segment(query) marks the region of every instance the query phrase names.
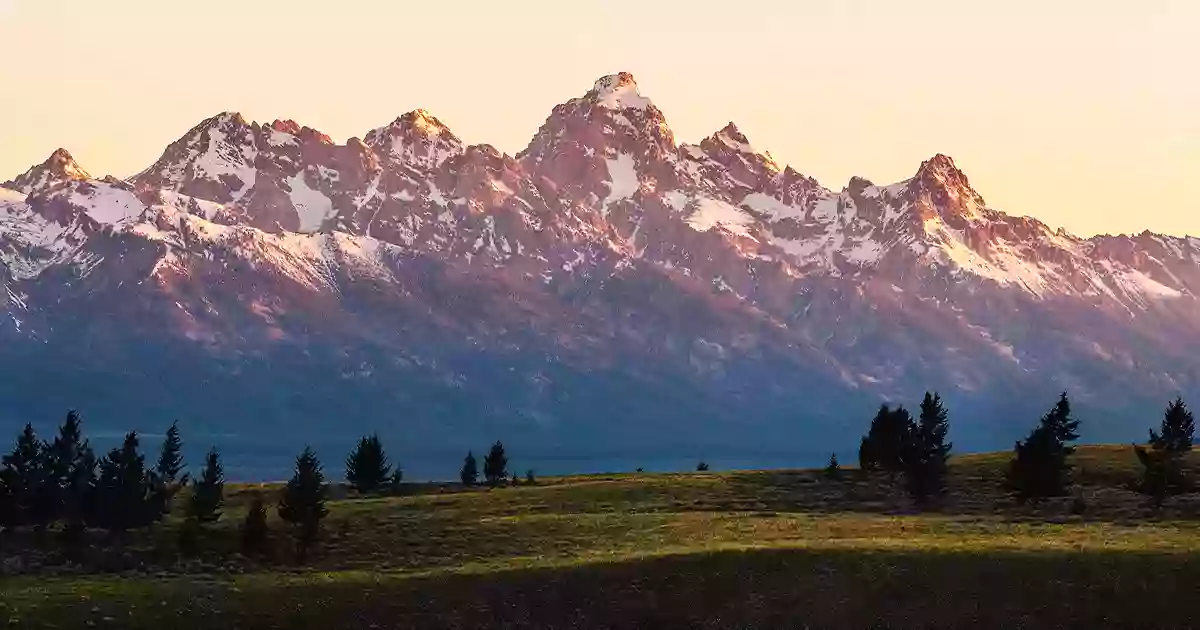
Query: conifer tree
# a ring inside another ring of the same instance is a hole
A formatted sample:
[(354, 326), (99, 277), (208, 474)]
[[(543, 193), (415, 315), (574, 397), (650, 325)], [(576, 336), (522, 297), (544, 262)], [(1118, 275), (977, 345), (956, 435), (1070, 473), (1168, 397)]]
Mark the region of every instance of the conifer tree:
[(947, 462), (952, 445), (945, 440), (948, 433), (948, 415), (939, 394), (926, 392), (922, 402), (919, 420), (913, 429), (909, 431), (909, 443), (904, 456), (904, 471), (908, 488), (912, 496), (918, 503), (922, 503), (932, 496), (943, 492)]
[(864, 469), (869, 470), (878, 469), (886, 471), (892, 476), (904, 470), (904, 456), (910, 442), (910, 436), (915, 427), (910, 414), (904, 407), (892, 409), (884, 403), (872, 421), (867, 435), (863, 438), (860, 448), (860, 464), (867, 464)]
[(184, 459), (182, 453), (182, 442), (176, 420), (171, 426), (166, 433), (155, 468), (158, 478), (165, 484), (169, 486), (174, 484), (178, 481), (181, 485), (187, 483), (186, 474), (180, 479), (180, 474), (184, 468)]
[(164, 492), (162, 485), (155, 472), (146, 468), (144, 456), (139, 452), (139, 440), (136, 432), (130, 432), (126, 436), (121, 447), (115, 448), (100, 461), (98, 475), (87, 504), (88, 523), (118, 535), (130, 529), (147, 526), (163, 518)]
[(261, 493), (256, 493), (251, 505), (243, 522), (242, 531), (242, 550), (247, 555), (259, 555), (264, 554), (268, 551), (269, 539), (269, 530), (267, 520), (267, 510)]
[(1048, 414), (1043, 418), (1042, 422), (1053, 434), (1056, 441), (1064, 447), (1066, 456), (1075, 453), (1075, 447), (1069, 444), (1079, 438), (1077, 431), (1080, 422), (1071, 416), (1071, 409), (1067, 393), (1062, 392), (1060, 399)]
[(354, 450), (348, 457), (346, 461), (346, 479), (354, 489), (364, 494), (378, 491), (387, 483), (391, 472), (391, 467), (378, 435), (362, 436)]
[(831, 453), (828, 463), (824, 471), (826, 476), (832, 479), (836, 479), (840, 478), (842, 470), (839, 463), (836, 453)]
[(1135, 453), (1143, 467), (1143, 477), (1137, 489), (1152, 498), (1156, 507), (1161, 507), (1167, 495), (1191, 490), (1191, 484), (1184, 467), (1184, 456), (1192, 449), (1195, 427), (1193, 415), (1180, 397), (1169, 403), (1158, 431), (1150, 430), (1149, 450), (1134, 444)]
[(223, 469), (218, 452), (214, 446), (206, 455), (205, 464), (201, 471), (200, 476), (192, 481), (192, 492), (189, 499), (187, 512), (189, 517), (200, 523), (209, 523), (217, 521), (221, 516), (220, 509), (224, 502), (223, 490), (224, 482)]
[(460, 479), (463, 485), (468, 486), (474, 486), (478, 481), (478, 473), (477, 462), (472, 452), (468, 452), (460, 472)]
[(298, 561), (303, 563), (309, 548), (316, 539), (319, 532), (320, 522), (329, 513), (325, 505), (327, 490), (321, 464), (314, 451), (308, 446), (297, 458), (294, 473), (285, 488), (277, 509), (279, 517), (293, 526)]
[(82, 533), (85, 517), (85, 506), (96, 475), (97, 460), (87, 440), (83, 439), (81, 418), (77, 411), (71, 410), (66, 417), (53, 441), (42, 445), (45, 460), (46, 480), (36, 501), (37, 522), (44, 523), (62, 520), (68, 537)]
[(502, 481), (508, 476), (507, 467), (508, 462), (503, 445), (500, 441), (496, 441), (492, 446), (484, 461), (484, 475), (489, 485), (494, 487)]
[(1168, 404), (1158, 432), (1150, 429), (1150, 445), (1155, 449), (1174, 454), (1181, 454), (1190, 451), (1193, 445), (1195, 426), (1193, 415), (1180, 396), (1174, 401)]
[(0, 471), (0, 527), (10, 528), (42, 524), (38, 522), (37, 500), (46, 482), (46, 467), (43, 449), (31, 425), (27, 424), (19, 436), (12, 452), (3, 457)]
[(1039, 424), (1025, 440), (1016, 443), (1007, 478), (1007, 486), (1022, 499), (1036, 499), (1053, 496), (1060, 496), (1066, 493), (1070, 484), (1070, 467), (1067, 458), (1075, 449), (1068, 443), (1077, 439), (1078, 420), (1072, 419), (1069, 401), (1065, 392), (1057, 404), (1042, 418)]

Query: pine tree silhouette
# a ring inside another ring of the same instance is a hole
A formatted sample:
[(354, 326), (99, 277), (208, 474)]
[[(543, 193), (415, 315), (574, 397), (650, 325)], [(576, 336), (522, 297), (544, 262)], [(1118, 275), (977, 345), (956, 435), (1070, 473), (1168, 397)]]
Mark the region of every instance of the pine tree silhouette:
[(121, 447), (113, 449), (99, 464), (99, 473), (88, 502), (88, 523), (118, 535), (128, 530), (146, 526), (161, 519), (163, 515), (163, 492), (160, 481), (155, 473), (146, 469), (144, 457), (139, 451), (139, 440), (136, 432), (129, 432)]
[(1184, 456), (1192, 450), (1195, 428), (1194, 417), (1181, 398), (1177, 397), (1175, 401), (1169, 402), (1158, 432), (1150, 428), (1149, 450), (1134, 444), (1135, 453), (1143, 467), (1143, 476), (1137, 490), (1151, 497), (1156, 507), (1161, 507), (1167, 495), (1190, 491), (1192, 486), (1184, 465)]
[(1157, 450), (1161, 450), (1170, 453), (1186, 453), (1192, 449), (1195, 430), (1194, 417), (1180, 396), (1174, 401), (1168, 404), (1158, 432), (1150, 430), (1150, 445)]
[(37, 520), (43, 524), (60, 520), (64, 522), (64, 532), (70, 539), (83, 532), (85, 523), (85, 508), (96, 476), (97, 460), (88, 442), (83, 438), (81, 416), (73, 410), (67, 414), (53, 442), (43, 444), (47, 478), (36, 501)]
[(42, 515), (37, 510), (37, 500), (47, 481), (47, 475), (44, 451), (31, 425), (27, 424), (19, 436), (12, 452), (3, 457), (0, 467), (0, 527), (11, 528), (43, 524), (39, 519)]
[(478, 480), (478, 470), (476, 460), (472, 452), (468, 452), (464, 460), (463, 466), (460, 471), (460, 479), (463, 485), (472, 486), (476, 484)]
[(1070, 465), (1067, 459), (1076, 449), (1068, 443), (1078, 438), (1077, 430), (1080, 422), (1071, 416), (1070, 402), (1064, 392), (1059, 401), (1041, 420), (1039, 424), (1024, 441), (1017, 442), (1007, 477), (1007, 486), (1023, 500), (1065, 495), (1070, 485)]
[(182, 484), (187, 483), (186, 474), (181, 480), (180, 475), (184, 468), (184, 459), (182, 455), (182, 442), (176, 421), (174, 422), (166, 433), (155, 468), (155, 472), (164, 484), (171, 485), (178, 481)]
[(909, 492), (918, 503), (923, 503), (932, 496), (940, 494), (944, 491), (944, 487), (947, 462), (952, 445), (946, 441), (948, 430), (948, 415), (939, 394), (926, 392), (922, 402), (918, 423), (908, 432), (909, 444), (904, 453), (904, 471)]
[(883, 404), (872, 421), (867, 434), (862, 440), (860, 447), (860, 467), (866, 470), (873, 470), (877, 469), (887, 471), (892, 477), (904, 469), (904, 456), (910, 442), (910, 435), (915, 426), (908, 411), (902, 406), (892, 410), (887, 404)]
[(315, 541), (319, 532), (320, 522), (329, 513), (325, 505), (327, 490), (321, 464), (311, 447), (307, 447), (297, 458), (293, 476), (285, 488), (277, 510), (280, 518), (293, 526), (296, 545), (296, 554), (298, 562), (303, 563), (310, 547)]
[(223, 469), (218, 452), (214, 446), (205, 457), (205, 464), (198, 478), (193, 480), (191, 488), (192, 492), (188, 504), (188, 516), (200, 523), (210, 523), (219, 520), (224, 499), (223, 491), (224, 485)]
[(367, 436), (361, 437), (354, 451), (346, 459), (346, 479), (354, 489), (362, 493), (372, 493), (381, 489), (388, 480), (391, 473), (391, 467), (378, 435)]
[(484, 461), (484, 475), (489, 485), (494, 487), (508, 476), (507, 469), (508, 460), (506, 456), (503, 444), (497, 440), (492, 446)]

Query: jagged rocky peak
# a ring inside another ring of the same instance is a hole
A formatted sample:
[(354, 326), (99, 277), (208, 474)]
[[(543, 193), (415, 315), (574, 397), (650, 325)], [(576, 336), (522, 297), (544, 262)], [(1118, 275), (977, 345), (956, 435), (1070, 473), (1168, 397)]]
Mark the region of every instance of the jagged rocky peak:
[(674, 135), (661, 112), (638, 91), (636, 82), (631, 74), (624, 72), (602, 77), (583, 95), (556, 106), (525, 149), (516, 155), (533, 178), (553, 181), (558, 189), (577, 189), (582, 198), (594, 193), (602, 199), (606, 195), (608, 176), (607, 161), (622, 160), (635, 166), (637, 173), (669, 185), (678, 156)]
[(27, 195), (40, 192), (65, 182), (91, 179), (90, 175), (81, 167), (66, 149), (59, 148), (44, 162), (31, 168), (11, 181), (0, 184), (5, 188), (17, 191)]
[(437, 118), (424, 109), (416, 109), (401, 116), (388, 125), (372, 130), (366, 134), (364, 142), (381, 155), (387, 158), (411, 165), (432, 168), (440, 165), (449, 158), (462, 154), (463, 150), (463, 143), (450, 129)]
[(627, 109), (643, 110), (652, 105), (651, 101), (639, 93), (636, 81), (631, 73), (625, 72), (615, 74), (602, 77), (595, 82), (592, 89), (587, 96), (597, 104), (608, 109), (622, 110)]
[(748, 140), (734, 122), (730, 121), (727, 125), (717, 132), (713, 137), (718, 140), (728, 145), (748, 151), (753, 152)]
[(732, 121), (723, 128), (701, 141), (700, 146), (701, 150), (723, 162), (727, 162), (730, 158), (755, 162), (772, 174), (781, 170), (769, 152), (757, 152), (747, 138)]
[(923, 162), (918, 170), (914, 180), (928, 183), (961, 188), (970, 188), (969, 179), (956, 165), (952, 157), (939, 153)]
[(906, 190), (915, 198), (917, 213), (922, 216), (939, 215), (945, 218), (976, 218), (985, 206), (985, 201), (970, 185), (968, 178), (956, 165), (953, 159), (944, 154), (939, 153), (922, 163), (916, 174), (909, 182)]
[(139, 191), (170, 190), (221, 203), (227, 203), (240, 199), (253, 187), (256, 170), (254, 166), (257, 150), (255, 138), (256, 132), (241, 114), (236, 112), (223, 112), (202, 121), (169, 146), (156, 162), (131, 179)]

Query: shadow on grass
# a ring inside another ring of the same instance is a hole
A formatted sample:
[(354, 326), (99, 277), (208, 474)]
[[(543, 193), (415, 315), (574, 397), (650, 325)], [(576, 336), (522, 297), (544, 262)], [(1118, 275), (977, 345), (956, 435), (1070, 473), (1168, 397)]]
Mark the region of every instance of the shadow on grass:
[(1153, 509), (1148, 498), (1131, 490), (1133, 477), (1113, 475), (1100, 481), (1093, 471), (1080, 471), (1080, 481), (1067, 496), (1048, 498), (1037, 502), (1021, 504), (1003, 487), (1003, 475), (993, 470), (982, 471), (952, 470), (944, 494), (919, 506), (908, 496), (901, 476), (848, 470), (833, 480), (815, 471), (754, 471), (727, 474), (725, 493), (712, 493), (691, 508), (722, 511), (834, 514), (856, 513), (879, 514), (911, 514), (926, 512), (955, 516), (984, 517), (1000, 522), (1073, 521), (1136, 524), (1159, 520), (1188, 520), (1200, 517), (1200, 493), (1170, 497), (1162, 509)]
[(765, 550), (716, 552), (649, 558), (626, 562), (408, 578), (362, 574), (327, 574), (298, 579), (266, 575), (238, 584), (176, 581), (130, 585), (131, 591), (99, 582), (59, 583), (35, 596), (33, 588), (4, 594), (18, 627), (81, 627), (107, 619), (126, 628), (292, 628), (728, 628), (732, 627), (789, 628), (943, 627), (948, 628), (1191, 627), (1200, 616), (1200, 559), (1193, 555), (1098, 552), (1076, 553), (953, 553), (846, 550)]

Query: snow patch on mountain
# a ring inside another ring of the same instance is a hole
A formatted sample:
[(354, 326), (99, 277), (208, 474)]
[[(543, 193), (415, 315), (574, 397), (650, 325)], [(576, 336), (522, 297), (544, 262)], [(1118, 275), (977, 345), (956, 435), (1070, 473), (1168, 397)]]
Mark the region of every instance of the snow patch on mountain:
[(228, 181), (229, 176), (235, 178), (241, 185), (231, 190), (234, 200), (240, 199), (255, 185), (257, 170), (253, 165), (258, 152), (252, 144), (243, 143), (230, 138), (220, 129), (215, 127), (207, 130), (209, 141), (206, 151), (197, 154), (190, 160), (194, 166), (196, 178), (220, 181)]
[(85, 239), (78, 225), (64, 226), (52, 221), (33, 211), (31, 207), (22, 202), (16, 202), (10, 196), (0, 200), (0, 265), (7, 269), (14, 280), (21, 281), (33, 279), (52, 266), (71, 262)]
[(285, 180), (291, 191), (290, 198), (299, 218), (299, 233), (310, 233), (319, 230), (325, 221), (333, 217), (334, 209), (332, 201), (321, 192), (310, 187), (305, 180), (303, 171), (296, 175)]
[(84, 209), (87, 215), (101, 225), (117, 226), (124, 225), (137, 220), (146, 208), (131, 191), (102, 182), (89, 182), (76, 186), (68, 200), (71, 204)]
[(749, 227), (755, 224), (754, 219), (743, 211), (724, 201), (700, 195), (692, 200), (693, 211), (688, 216), (686, 220), (689, 226), (698, 231), (702, 232), (714, 228), (723, 228), (729, 232), (743, 236), (750, 236)]
[(761, 213), (773, 220), (786, 219), (796, 219), (803, 218), (806, 212), (804, 208), (787, 204), (766, 193), (760, 192), (755, 192), (745, 196), (742, 200), (742, 205)]
[(621, 152), (614, 158), (607, 158), (606, 163), (609, 175), (608, 183), (610, 187), (610, 192), (601, 205), (602, 214), (607, 214), (609, 206), (616, 201), (630, 198), (639, 190), (640, 184), (633, 156)]

